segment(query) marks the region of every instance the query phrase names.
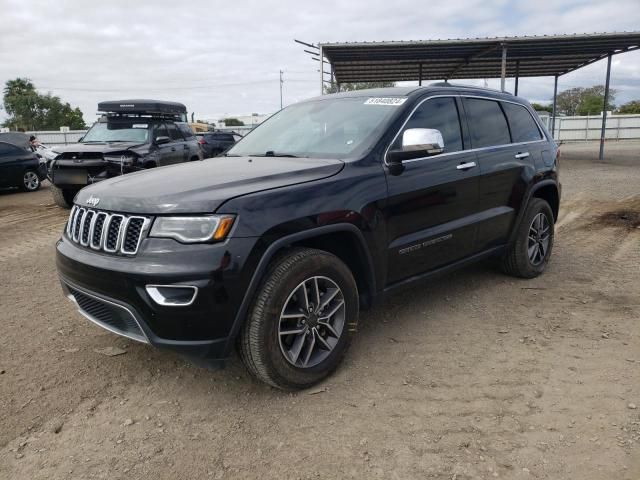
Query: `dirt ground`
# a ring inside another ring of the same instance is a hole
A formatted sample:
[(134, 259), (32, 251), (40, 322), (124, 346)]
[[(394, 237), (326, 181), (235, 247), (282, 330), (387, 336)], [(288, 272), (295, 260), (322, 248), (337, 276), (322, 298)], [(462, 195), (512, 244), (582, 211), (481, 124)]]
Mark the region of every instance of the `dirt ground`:
[[(388, 298), (383, 305), (361, 316), (361, 328), (343, 366), (318, 388), (293, 394), (283, 393), (251, 380), (236, 357), (221, 372), (199, 368), (173, 354), (120, 338), (87, 322), (62, 295), (55, 272), (53, 247), (68, 213), (55, 207), (46, 187), (36, 194), (0, 193), (0, 479), (178, 479), (197, 478), (324, 479), (345, 478), (418, 479), (640, 479), (640, 230), (636, 221), (640, 210), (640, 143), (608, 144), (608, 162), (594, 162), (597, 145), (563, 145), (562, 171), (563, 199), (551, 267), (543, 276), (528, 282), (503, 276), (488, 263), (467, 268), (434, 282), (424, 283)], [(95, 351), (107, 347), (123, 348), (127, 353), (110, 357)]]

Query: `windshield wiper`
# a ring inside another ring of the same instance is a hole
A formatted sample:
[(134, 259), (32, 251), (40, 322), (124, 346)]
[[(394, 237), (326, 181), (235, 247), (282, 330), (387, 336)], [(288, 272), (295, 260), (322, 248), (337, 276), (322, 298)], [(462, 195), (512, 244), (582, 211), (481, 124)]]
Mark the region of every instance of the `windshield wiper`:
[(298, 155), (281, 153), (274, 152), (273, 150), (270, 150), (266, 152), (263, 156), (268, 157), (281, 157), (296, 158), (300, 158)]

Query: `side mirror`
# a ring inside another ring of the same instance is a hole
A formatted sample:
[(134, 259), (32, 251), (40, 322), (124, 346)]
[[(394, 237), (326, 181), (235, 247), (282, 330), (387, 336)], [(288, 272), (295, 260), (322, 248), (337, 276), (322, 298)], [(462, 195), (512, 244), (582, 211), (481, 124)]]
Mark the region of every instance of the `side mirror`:
[(388, 152), (387, 158), (392, 169), (398, 170), (398, 167), (394, 167), (394, 164), (400, 164), (405, 160), (425, 157), (440, 154), (444, 152), (444, 141), (441, 133), (438, 129), (415, 128), (404, 130), (402, 138), (402, 148), (398, 150), (392, 150)]
[(169, 143), (171, 142), (171, 141), (170, 137), (166, 136), (158, 136), (157, 138), (156, 136), (155, 143), (158, 145)]

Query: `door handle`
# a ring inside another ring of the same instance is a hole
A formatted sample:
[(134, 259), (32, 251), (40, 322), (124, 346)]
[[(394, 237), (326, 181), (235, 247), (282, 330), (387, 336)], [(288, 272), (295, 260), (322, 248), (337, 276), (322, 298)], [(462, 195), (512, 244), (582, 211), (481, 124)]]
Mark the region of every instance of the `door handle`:
[(466, 170), (471, 168), (476, 167), (476, 162), (465, 162), (467, 163), (462, 163), (457, 166), (456, 168), (459, 170)]
[(528, 152), (520, 152), (513, 156), (517, 159), (521, 159), (526, 158), (530, 156), (530, 153)]

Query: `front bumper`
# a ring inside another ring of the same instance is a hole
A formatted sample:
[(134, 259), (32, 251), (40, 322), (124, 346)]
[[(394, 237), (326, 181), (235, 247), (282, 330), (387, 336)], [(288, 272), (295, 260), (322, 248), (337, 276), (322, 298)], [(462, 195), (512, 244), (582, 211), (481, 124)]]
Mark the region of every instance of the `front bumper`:
[(139, 171), (142, 168), (129, 162), (122, 163), (103, 160), (84, 160), (80, 162), (74, 162), (73, 160), (64, 159), (60, 160), (54, 160), (50, 162), (48, 170), (48, 177), (53, 184), (59, 187), (81, 187), (135, 171)]
[[(136, 256), (132, 257), (96, 252), (76, 244), (64, 237), (57, 243), (56, 263), (64, 293), (75, 303), (81, 313), (91, 321), (114, 333), (161, 348), (168, 348), (189, 356), (210, 359), (225, 359), (229, 354), (234, 342), (231, 333), (250, 278), (250, 253), (256, 240), (248, 238), (230, 239), (220, 244), (184, 245), (169, 239), (144, 239)], [(183, 306), (161, 305), (152, 299), (146, 289), (146, 285), (188, 285), (197, 287), (198, 294), (192, 303)]]

